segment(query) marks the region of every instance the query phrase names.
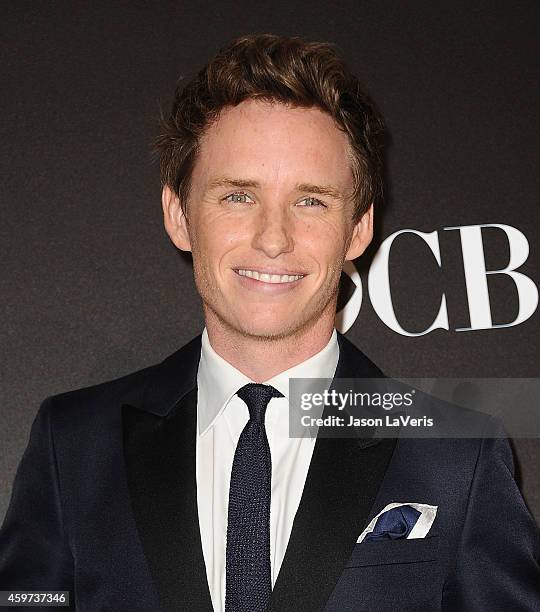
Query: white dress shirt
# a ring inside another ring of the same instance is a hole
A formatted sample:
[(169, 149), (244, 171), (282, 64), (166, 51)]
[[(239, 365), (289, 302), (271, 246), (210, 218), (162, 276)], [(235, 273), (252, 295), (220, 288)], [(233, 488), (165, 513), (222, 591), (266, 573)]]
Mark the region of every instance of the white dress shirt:
[[(226, 538), (230, 477), (235, 450), (241, 433), (249, 418), (248, 407), (235, 393), (246, 384), (254, 382), (218, 355), (212, 348), (205, 328), (202, 335), (201, 354), (197, 376), (198, 390), (196, 457), (197, 496), (200, 531), (208, 583), (214, 610), (220, 612), (225, 610), (226, 552)], [(289, 438), (289, 378), (333, 378), (339, 357), (339, 348), (335, 329), (328, 343), (317, 355), (263, 382), (276, 387), (285, 397), (271, 399), (267, 407), (265, 423), (272, 460), (272, 475), (270, 521), (270, 554), (272, 581), (274, 587), (285, 553), (293, 523), (300, 501), (313, 451), (315, 440), (306, 429), (303, 438)]]

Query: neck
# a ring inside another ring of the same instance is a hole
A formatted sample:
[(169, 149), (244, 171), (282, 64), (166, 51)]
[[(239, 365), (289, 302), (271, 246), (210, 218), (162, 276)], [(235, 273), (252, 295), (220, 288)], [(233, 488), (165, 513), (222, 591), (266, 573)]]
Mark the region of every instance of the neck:
[(215, 352), (241, 372), (256, 382), (263, 382), (284, 371), (308, 359), (322, 350), (328, 343), (334, 328), (335, 312), (331, 312), (331, 317), (320, 317), (313, 324), (282, 337), (259, 337), (246, 334), (225, 325), (208, 311), (205, 315), (206, 326), (210, 344)]

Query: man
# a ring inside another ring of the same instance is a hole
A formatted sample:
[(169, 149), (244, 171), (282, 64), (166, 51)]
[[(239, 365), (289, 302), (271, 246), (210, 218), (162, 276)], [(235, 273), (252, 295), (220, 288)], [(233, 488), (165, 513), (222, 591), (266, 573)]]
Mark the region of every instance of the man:
[(174, 107), (156, 144), (161, 158), (165, 228), (177, 248), (193, 253), (194, 274), (206, 318), (204, 333), (159, 364), (111, 382), (49, 398), (40, 409), (14, 485), (11, 503), (0, 538), (0, 589), (68, 590), (76, 610), (228, 610), (539, 610), (539, 532), (515, 484), (511, 454), (506, 439), (401, 439), (296, 437), (288, 437), (289, 378), (376, 378), (380, 369), (334, 329), (338, 285), (344, 261), (359, 257), (373, 238), (373, 207), (381, 201), (381, 119), (331, 45), (265, 35), (241, 38), (227, 47), (186, 87), (177, 91)]

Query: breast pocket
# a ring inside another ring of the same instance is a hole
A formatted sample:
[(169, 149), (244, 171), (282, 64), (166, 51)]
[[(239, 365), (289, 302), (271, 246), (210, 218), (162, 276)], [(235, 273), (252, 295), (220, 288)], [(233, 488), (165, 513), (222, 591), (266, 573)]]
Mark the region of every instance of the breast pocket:
[(389, 540), (356, 544), (340, 578), (325, 608), (325, 612), (381, 612), (438, 610), (442, 591), (444, 563), (439, 562), (440, 536), (429, 536), (421, 539), (401, 540)]
[(384, 540), (375, 542), (363, 542), (355, 545), (353, 552), (346, 566), (347, 568), (382, 565), (418, 563), (427, 563), (437, 561), (439, 557), (439, 536), (428, 536), (424, 538), (410, 539)]

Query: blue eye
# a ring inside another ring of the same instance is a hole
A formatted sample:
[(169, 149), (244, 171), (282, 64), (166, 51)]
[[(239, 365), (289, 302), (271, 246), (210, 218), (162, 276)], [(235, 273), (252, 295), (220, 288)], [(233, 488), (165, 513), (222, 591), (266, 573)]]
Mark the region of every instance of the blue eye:
[(235, 203), (250, 203), (253, 201), (249, 195), (243, 192), (236, 192), (231, 194), (230, 194), (224, 198), (223, 197), (224, 201)]
[[(301, 200), (299, 204), (300, 206), (311, 207), (325, 207), (326, 209), (326, 205), (323, 202), (316, 198), (312, 197), (307, 197), (302, 200)], [(306, 204), (302, 204), (302, 202), (306, 202)]]

